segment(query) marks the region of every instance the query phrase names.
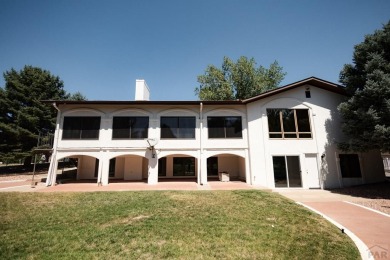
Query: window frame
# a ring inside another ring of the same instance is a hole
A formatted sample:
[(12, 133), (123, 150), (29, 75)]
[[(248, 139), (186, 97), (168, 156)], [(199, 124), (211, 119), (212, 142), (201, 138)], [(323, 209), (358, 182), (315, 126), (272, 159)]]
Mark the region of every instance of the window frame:
[[(160, 138), (165, 140), (169, 139), (173, 140), (180, 139), (196, 139), (196, 117), (194, 116), (161, 116), (160, 119)], [(194, 127), (192, 128), (188, 128), (180, 127), (180, 119), (192, 119), (193, 121)], [(176, 127), (163, 127), (163, 119), (176, 119)], [(171, 128), (176, 129), (176, 133), (171, 132), (173, 136), (167, 137), (164, 136), (164, 129), (173, 129)], [(183, 135), (189, 134), (184, 131), (184, 129), (192, 129), (191, 130), (191, 135), (190, 137), (186, 137)], [(181, 132), (180, 129), (183, 129)]]
[[(243, 137), (242, 116), (208, 116), (207, 119), (208, 139), (242, 139)], [(222, 136), (214, 136), (210, 137), (210, 130), (214, 129), (218, 129), (216, 128), (211, 128), (210, 125), (210, 121), (213, 119), (223, 119), (223, 131), (224, 135)], [(231, 118), (239, 119), (240, 123), (240, 132), (239, 130), (240, 136), (228, 136), (230, 131), (227, 130), (231, 128), (227, 125), (228, 119), (233, 119)]]
[[(101, 116), (64, 116), (63, 119), (62, 131), (62, 135), (61, 140), (99, 140), (100, 136), (101, 124)], [(98, 128), (94, 129), (87, 129), (91, 127), (91, 125), (85, 125), (87, 119), (97, 119), (99, 120), (95, 122), (97, 127), (98, 124)], [(66, 124), (71, 124), (71, 121), (68, 123), (67, 120), (72, 120), (70, 119), (77, 119), (77, 121), (72, 123), (75, 125), (73, 126), (77, 125), (77, 127), (73, 129), (67, 129)], [(83, 137), (83, 131), (93, 131), (97, 131), (94, 133), (94, 137)], [(78, 138), (74, 137), (75, 133), (71, 134), (69, 132), (71, 131), (77, 131), (78, 133)], [(69, 135), (69, 137), (66, 136)]]
[[(114, 116), (112, 119), (112, 134), (111, 136), (112, 140), (142, 140), (148, 138), (149, 134), (149, 117), (147, 116)], [(146, 132), (146, 136), (138, 137), (132, 137), (133, 129), (136, 129), (130, 126), (128, 129), (126, 128), (128, 131), (129, 137), (114, 137), (114, 130), (115, 132), (114, 125), (114, 120), (117, 119), (126, 119), (130, 121), (130, 120), (135, 119), (146, 119), (147, 123)]]
[[(312, 127), (311, 123), (310, 110), (302, 108), (291, 109), (287, 108), (267, 108), (267, 112), (268, 134), (268, 138), (271, 139), (290, 140), (301, 139), (308, 140), (313, 139)], [(308, 125), (311, 131), (299, 131), (299, 120), (297, 114), (298, 110), (303, 111), (307, 111), (307, 117)], [(270, 111), (272, 110), (277, 111), (279, 115), (279, 125), (280, 131), (270, 131)], [(293, 115), (295, 131), (284, 131), (285, 127), (285, 121), (284, 111), (292, 111)], [(272, 135), (276, 135), (281, 137), (272, 137)], [(310, 137), (305, 137), (305, 135), (310, 135)], [(291, 136), (295, 135), (295, 137)]]

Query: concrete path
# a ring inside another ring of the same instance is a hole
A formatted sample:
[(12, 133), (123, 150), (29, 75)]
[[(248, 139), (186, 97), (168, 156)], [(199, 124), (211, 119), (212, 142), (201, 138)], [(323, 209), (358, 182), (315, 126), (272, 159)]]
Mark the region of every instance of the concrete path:
[(327, 218), (328, 218), (347, 233), (352, 232), (351, 239), (355, 235), (364, 243), (366, 247), (360, 246), (359, 250), (363, 259), (390, 259), (390, 215), (375, 211), (350, 202), (359, 200), (358, 198), (346, 195), (342, 195), (323, 190), (289, 190), (274, 190), (282, 195), (308, 207)]

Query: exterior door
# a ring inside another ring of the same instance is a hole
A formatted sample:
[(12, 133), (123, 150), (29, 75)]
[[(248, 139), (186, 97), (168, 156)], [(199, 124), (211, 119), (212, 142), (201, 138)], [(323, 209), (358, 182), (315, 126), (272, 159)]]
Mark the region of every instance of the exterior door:
[(299, 160), (299, 156), (273, 156), (274, 178), (276, 188), (281, 187), (302, 187), (301, 174), (301, 169)]
[(317, 155), (315, 154), (305, 154), (306, 177), (306, 182), (307, 182), (305, 186), (307, 186), (309, 188), (320, 188), (320, 183), (318, 169), (317, 159)]

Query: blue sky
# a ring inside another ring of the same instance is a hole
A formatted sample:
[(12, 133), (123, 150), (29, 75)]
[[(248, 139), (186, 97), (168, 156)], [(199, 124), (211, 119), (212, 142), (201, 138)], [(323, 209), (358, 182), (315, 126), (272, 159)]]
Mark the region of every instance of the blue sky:
[[(347, 0), (343, 1), (289, 0), (195, 0), (191, 1), (167, 0), (129, 0), (125, 1), (113, 0), (100, 1), (96, 0), (0, 0), (0, 69), (2, 73), (12, 68), (19, 70), (25, 65), (37, 66), (48, 70), (62, 79), (68, 92), (80, 91), (90, 100), (134, 100), (135, 79), (145, 79), (151, 90), (151, 100), (197, 100), (193, 89), (198, 86), (197, 76), (203, 74), (208, 64), (221, 65), (223, 57), (227, 56), (235, 60), (241, 56), (254, 57), (258, 64), (267, 67), (276, 59), (287, 74), (282, 84), (288, 84), (312, 76), (338, 83), (339, 73), (344, 63), (352, 63), (353, 46), (364, 40), (364, 35), (372, 33), (390, 20), (390, 0)], [(4, 80), (1, 76), (0, 86), (4, 87)]]

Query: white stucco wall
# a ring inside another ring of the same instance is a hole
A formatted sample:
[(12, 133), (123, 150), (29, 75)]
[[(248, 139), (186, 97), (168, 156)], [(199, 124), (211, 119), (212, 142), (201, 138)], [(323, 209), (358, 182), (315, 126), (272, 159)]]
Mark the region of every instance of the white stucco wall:
[[(54, 163), (62, 158), (72, 156), (82, 156), (78, 178), (94, 178), (95, 160), (99, 158), (99, 178), (104, 185), (108, 184), (108, 168), (110, 158), (117, 158), (115, 178), (130, 180), (148, 179), (149, 184), (158, 183), (158, 158), (167, 157), (167, 177), (172, 177), (172, 156), (191, 156), (196, 158), (196, 176), (199, 184), (207, 184), (207, 157), (218, 156), (219, 171), (227, 171), (234, 177), (239, 177), (246, 180), (248, 184), (274, 188), (274, 178), (272, 156), (299, 156), (303, 188), (310, 188), (313, 166), (314, 161), (317, 165), (316, 173), (322, 188), (332, 188), (359, 183), (379, 181), (384, 177), (382, 164), (379, 153), (359, 154), (363, 178), (350, 180), (341, 178), (336, 142), (342, 141), (344, 137), (340, 128), (340, 119), (337, 112), (337, 106), (343, 99), (342, 95), (311, 86), (301, 86), (263, 99), (240, 105), (177, 105), (156, 105), (116, 104), (102, 105), (92, 104), (84, 105), (68, 104), (59, 106), (61, 111), (58, 116), (55, 146)], [(312, 139), (278, 140), (268, 138), (267, 108), (309, 109)], [(114, 116), (149, 116), (148, 138), (159, 138), (153, 154), (145, 140), (112, 140), (112, 124)], [(62, 131), (64, 116), (101, 116), (101, 127), (98, 140), (62, 140)], [(160, 139), (160, 118), (164, 116), (192, 116), (196, 119), (195, 139)], [(242, 138), (217, 139), (208, 138), (207, 116), (240, 116), (242, 120)], [(305, 98), (305, 91), (309, 87), (312, 94), (310, 98)], [(86, 160), (86, 156), (92, 156)]]
[[(247, 105), (248, 115), (249, 142), (251, 161), (251, 169), (254, 180), (254, 184), (270, 187), (274, 187), (274, 181), (272, 156), (282, 155), (291, 156), (299, 156), (300, 162), (302, 180), (304, 188), (311, 188), (308, 184), (308, 179), (305, 159), (306, 155), (313, 154), (317, 156), (318, 171), (320, 182), (324, 188), (333, 188), (355, 184), (363, 183), (364, 179), (354, 180), (341, 179), (338, 156), (337, 142), (343, 141), (344, 137), (340, 128), (340, 119), (337, 110), (337, 106), (342, 102), (344, 97), (341, 95), (311, 86), (303, 86), (295, 89), (254, 102)], [(302, 108), (309, 109), (312, 137), (311, 139), (297, 139), (285, 140), (269, 139), (268, 130), (267, 108), (280, 108), (295, 109)], [(366, 166), (361, 170), (375, 180), (381, 179), (382, 174), (380, 169), (375, 169), (375, 159), (367, 154), (361, 154), (362, 160), (366, 161)], [(305, 89), (310, 88), (311, 94), (311, 98), (305, 98)], [(373, 170), (377, 172), (372, 175)], [(379, 157), (375, 154), (375, 158)]]

